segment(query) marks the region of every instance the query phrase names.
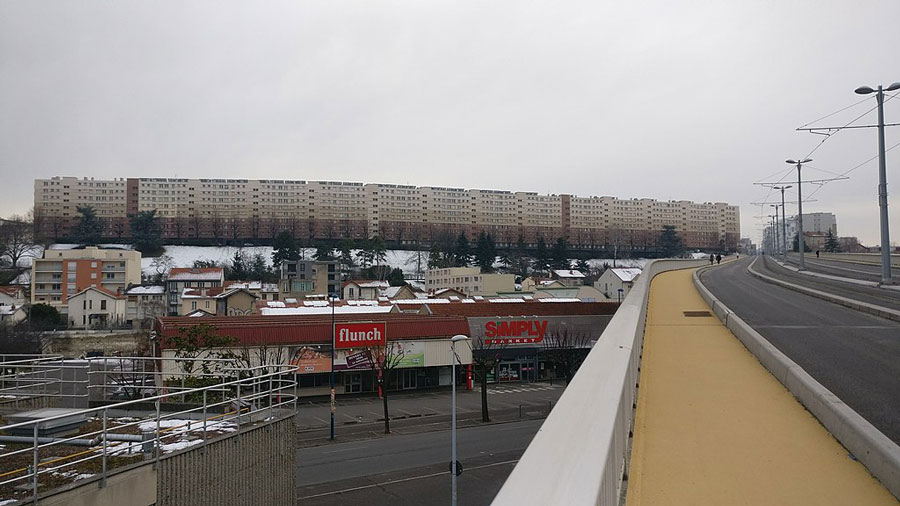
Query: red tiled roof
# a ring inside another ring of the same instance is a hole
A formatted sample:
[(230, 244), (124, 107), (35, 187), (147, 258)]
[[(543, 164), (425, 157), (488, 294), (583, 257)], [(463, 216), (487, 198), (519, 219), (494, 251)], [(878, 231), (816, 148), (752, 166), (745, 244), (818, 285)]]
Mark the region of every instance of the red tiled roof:
[(608, 315), (614, 314), (618, 306), (616, 302), (573, 302), (543, 303), (536, 301), (525, 301), (512, 303), (493, 303), (489, 302), (469, 303), (434, 304), (428, 305), (434, 316), (446, 316), (450, 315), (472, 317), (513, 316), (529, 316), (533, 315), (546, 316)]
[[(251, 345), (266, 344), (277, 344), (288, 345), (310, 343), (328, 343), (331, 339), (331, 315), (289, 315), (287, 316), (240, 316), (234, 317), (220, 316), (199, 318), (177, 317), (163, 317), (158, 320), (163, 349), (167, 347), (165, 337), (177, 335), (179, 328), (202, 324), (215, 325), (220, 335), (227, 335), (237, 338), (241, 344)], [(335, 315), (336, 322), (358, 321), (385, 321), (387, 326), (387, 338), (391, 340), (426, 339), (448, 338), (458, 334), (470, 335), (468, 321), (464, 317), (444, 316), (439, 317), (402, 314), (374, 314), (372, 315)]]
[(210, 268), (171, 268), (169, 272), (170, 275), (187, 273), (192, 274), (215, 273), (224, 272), (224, 269), (220, 267), (214, 267)]
[(90, 289), (94, 289), (106, 295), (110, 296), (114, 298), (124, 298), (123, 295), (108, 289), (102, 286), (92, 285), (78, 292), (78, 294), (82, 293)]
[(7, 294), (11, 297), (15, 297), (19, 292), (25, 290), (20, 286), (16, 285), (14, 286), (4, 285), (0, 287), (0, 292)]

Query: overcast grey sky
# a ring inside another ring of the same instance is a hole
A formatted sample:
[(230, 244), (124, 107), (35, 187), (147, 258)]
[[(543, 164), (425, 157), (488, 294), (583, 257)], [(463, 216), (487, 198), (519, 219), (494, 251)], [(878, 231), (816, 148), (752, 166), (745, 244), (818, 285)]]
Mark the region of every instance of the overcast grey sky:
[[(550, 2), (498, 1), (146, 2), (1, 0), (0, 9), (0, 215), (25, 212), (32, 204), (33, 178), (57, 175), (91, 176), (99, 178), (153, 176), (324, 179), (705, 201), (725, 201), (742, 207), (742, 234), (758, 240), (762, 222), (753, 203), (769, 194), (753, 182), (797, 178), (783, 160), (809, 154), (822, 138), (793, 129), (863, 99), (854, 88), (900, 81), (900, 1), (618, 1)], [(823, 186), (803, 210), (835, 212), (841, 235), (857, 235), (866, 244), (878, 243), (877, 164), (874, 160), (849, 173), (852, 179)], [(875, 129), (835, 133), (816, 152), (804, 177), (821, 178), (846, 171), (877, 154)], [(887, 154), (893, 240), (900, 240), (900, 148)], [(876, 105), (871, 96), (864, 102), (816, 125), (842, 125)], [(900, 98), (886, 103), (886, 122), (900, 122)], [(900, 143), (900, 127), (888, 128), (887, 146)], [(874, 111), (856, 124), (873, 124)]]

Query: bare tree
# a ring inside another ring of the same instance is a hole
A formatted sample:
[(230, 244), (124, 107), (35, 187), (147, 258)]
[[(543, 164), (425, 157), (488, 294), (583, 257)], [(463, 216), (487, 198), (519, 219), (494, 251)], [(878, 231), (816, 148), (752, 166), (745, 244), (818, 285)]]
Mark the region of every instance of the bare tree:
[(23, 257), (36, 255), (36, 249), (34, 241), (34, 231), (33, 224), (29, 222), (27, 217), (17, 215), (13, 215), (8, 220), (0, 220), (0, 258), (7, 257), (13, 267), (17, 267), (19, 262)]
[[(234, 352), (234, 357), (238, 365), (248, 369), (246, 376), (264, 375), (274, 371), (277, 366), (288, 364), (289, 356), (288, 349), (282, 345), (273, 345), (264, 343), (253, 347), (243, 344), (238, 350)], [(260, 369), (251, 369), (260, 366)], [(256, 375), (253, 371), (257, 371)]]
[(556, 371), (562, 373), (568, 386), (590, 349), (591, 335), (582, 331), (571, 329), (564, 325), (562, 328), (546, 336), (542, 341), (542, 355), (552, 362)]
[[(501, 340), (495, 340), (481, 338), (472, 339), (472, 362), (475, 367), (475, 374), (480, 386), (481, 391), (482, 411), (482, 421), (486, 423), (490, 421), (488, 402), (488, 394), (487, 389), (488, 375), (493, 373), (500, 360), (500, 353), (505, 345)], [(456, 382), (456, 377), (451, 380)]]
[(390, 434), (390, 421), (388, 405), (388, 393), (391, 382), (391, 377), (394, 369), (399, 366), (405, 355), (405, 351), (401, 342), (388, 342), (383, 346), (378, 346), (366, 347), (372, 359), (376, 383), (381, 391), (383, 403), (384, 420), (385, 434)]

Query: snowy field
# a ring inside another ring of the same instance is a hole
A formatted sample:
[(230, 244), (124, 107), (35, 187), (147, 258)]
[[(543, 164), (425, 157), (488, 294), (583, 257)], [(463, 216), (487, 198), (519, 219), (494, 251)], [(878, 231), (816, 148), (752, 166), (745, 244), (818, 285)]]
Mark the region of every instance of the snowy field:
[[(170, 245), (165, 247), (165, 254), (172, 258), (172, 267), (191, 267), (196, 260), (214, 261), (221, 266), (230, 263), (236, 251), (241, 251), (246, 258), (251, 258), (258, 253), (263, 255), (267, 265), (271, 266), (272, 246), (254, 246), (242, 247), (222, 246), (218, 247), (208, 246), (190, 246)], [(417, 264), (423, 273), (427, 267), (428, 257), (428, 251), (419, 252), (403, 250), (386, 250), (386, 261), (393, 268), (399, 267), (403, 271), (407, 278), (413, 277), (417, 271)], [(616, 267), (632, 267), (643, 268), (647, 261), (646, 259), (618, 259), (614, 262)], [(155, 274), (153, 263), (155, 258), (145, 256), (142, 260), (142, 272), (148, 275)], [(589, 265), (593, 268), (599, 268), (606, 264), (613, 266), (614, 261), (610, 258), (598, 258), (588, 260)], [(53, 244), (49, 249), (72, 249), (78, 245), (72, 244)], [(130, 249), (130, 245), (116, 244), (104, 244), (99, 247), (119, 248)], [(312, 258), (316, 250), (308, 247), (305, 251), (305, 258)]]

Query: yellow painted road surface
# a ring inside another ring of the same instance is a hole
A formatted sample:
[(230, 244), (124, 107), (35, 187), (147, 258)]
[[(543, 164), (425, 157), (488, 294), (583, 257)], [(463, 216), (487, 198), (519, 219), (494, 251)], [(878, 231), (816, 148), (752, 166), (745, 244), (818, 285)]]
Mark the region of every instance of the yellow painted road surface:
[(715, 317), (686, 317), (683, 311), (710, 311), (692, 284), (692, 269), (660, 274), (652, 281), (644, 347), (626, 506), (693, 505), (898, 505), (896, 499), (860, 464), (849, 457), (848, 452), (756, 359)]

